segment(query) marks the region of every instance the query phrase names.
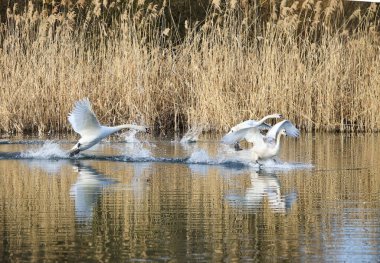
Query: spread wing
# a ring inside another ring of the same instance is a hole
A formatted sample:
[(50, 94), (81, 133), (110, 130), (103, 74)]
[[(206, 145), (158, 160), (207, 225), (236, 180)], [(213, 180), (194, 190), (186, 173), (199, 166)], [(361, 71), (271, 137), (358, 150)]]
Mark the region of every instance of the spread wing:
[(101, 128), (99, 122), (97, 118), (92, 110), (90, 102), (87, 97), (85, 98), (76, 102), (74, 108), (70, 114), (69, 113), (68, 119), (72, 126), (75, 132), (79, 133), (82, 137), (86, 134), (92, 133), (95, 131), (97, 131)]
[(276, 124), (270, 129), (266, 135), (267, 139), (274, 139), (276, 138), (278, 133), (283, 129), (285, 130), (287, 136), (294, 137), (298, 137), (300, 134), (299, 130), (288, 120), (284, 120)]
[(259, 138), (261, 138), (260, 130), (264, 129), (268, 129), (272, 127), (267, 124), (263, 123), (264, 124), (260, 124), (256, 121), (252, 120), (248, 120), (246, 121), (241, 123), (231, 128), (231, 131), (226, 134), (221, 140), (222, 143), (227, 144), (234, 144), (245, 139), (249, 142), (253, 142)]
[(265, 123), (263, 123), (260, 125), (259, 126), (259, 122), (255, 120), (247, 120), (245, 121), (240, 123), (231, 128), (230, 132), (234, 132), (239, 131), (239, 130), (253, 127), (257, 127), (261, 130), (270, 129), (271, 127), (271, 126)]

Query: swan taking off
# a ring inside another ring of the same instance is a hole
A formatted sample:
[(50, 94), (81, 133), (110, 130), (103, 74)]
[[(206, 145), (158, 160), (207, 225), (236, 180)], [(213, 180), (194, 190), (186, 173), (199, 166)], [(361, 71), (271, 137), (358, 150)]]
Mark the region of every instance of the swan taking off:
[(230, 131), (222, 138), (221, 142), (225, 144), (234, 144), (236, 150), (241, 150), (239, 144), (239, 142), (245, 139), (249, 142), (252, 142), (249, 140), (250, 136), (249, 135), (252, 128), (254, 128), (260, 130), (268, 130), (272, 127), (264, 122), (267, 120), (273, 118), (280, 118), (284, 117), (280, 114), (271, 114), (273, 115), (268, 115), (258, 121), (256, 120), (247, 120), (236, 125), (236, 126), (232, 127)]
[(280, 139), (281, 135), (286, 135), (292, 137), (298, 137), (300, 133), (298, 129), (288, 120), (283, 120), (270, 128), (266, 135), (262, 135), (260, 132), (260, 124), (240, 129), (238, 131), (228, 134), (223, 137), (222, 142), (228, 144), (234, 144), (240, 140), (245, 139), (249, 142), (253, 143), (255, 145), (252, 147), (253, 157), (255, 161), (269, 159), (275, 157), (278, 153), (280, 149)]
[(87, 97), (76, 102), (73, 111), (69, 114), (68, 119), (72, 126), (75, 132), (79, 133), (81, 137), (77, 144), (71, 149), (69, 153), (71, 157), (75, 155), (84, 150), (88, 149), (99, 142), (104, 138), (122, 129), (133, 129), (145, 132), (149, 132), (149, 128), (142, 126), (127, 124), (111, 127), (105, 126), (101, 126), (96, 116), (92, 110), (90, 102)]

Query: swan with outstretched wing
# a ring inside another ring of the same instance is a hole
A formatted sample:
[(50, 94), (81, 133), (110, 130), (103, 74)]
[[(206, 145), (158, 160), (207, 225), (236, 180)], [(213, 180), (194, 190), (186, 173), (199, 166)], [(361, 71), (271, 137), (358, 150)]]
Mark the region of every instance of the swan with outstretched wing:
[(268, 115), (258, 121), (256, 120), (247, 120), (238, 124), (230, 129), (230, 131), (224, 136), (223, 137), (221, 141), (222, 143), (227, 144), (234, 145), (236, 150), (241, 150), (239, 143), (240, 141), (247, 140), (249, 143), (250, 134), (253, 129), (256, 129), (260, 131), (263, 130), (268, 130), (272, 127), (264, 122), (271, 118), (282, 118), (282, 114), (271, 114), (273, 115)]
[(280, 149), (280, 139), (282, 135), (293, 137), (298, 137), (300, 134), (299, 130), (288, 120), (284, 120), (274, 125), (269, 131), (268, 131), (266, 135), (262, 135), (259, 130), (255, 128), (246, 130), (247, 141), (252, 142), (254, 145), (252, 149), (253, 155), (254, 160), (263, 160), (272, 158), (277, 156)]
[(149, 128), (142, 126), (130, 124), (125, 124), (112, 127), (105, 126), (101, 126), (96, 116), (91, 107), (91, 102), (86, 98), (76, 102), (74, 108), (70, 114), (69, 113), (68, 119), (73, 128), (81, 137), (76, 145), (69, 152), (70, 156), (73, 156), (84, 150), (88, 149), (99, 142), (104, 138), (122, 129), (133, 129), (145, 132), (149, 132)]
[[(244, 139), (249, 142), (253, 144), (252, 150), (253, 154), (253, 158), (255, 161), (269, 159), (277, 156), (280, 149), (280, 139), (281, 135), (284, 135), (292, 137), (298, 137), (300, 133), (298, 129), (288, 120), (284, 120), (276, 124), (270, 128), (266, 135), (262, 135), (261, 131), (263, 127), (268, 128), (262, 120), (258, 122), (251, 122), (247, 121), (240, 124), (232, 128), (238, 127), (236, 129), (232, 130), (222, 138), (222, 143), (229, 144), (235, 144)], [(273, 117), (274, 115), (268, 115)]]

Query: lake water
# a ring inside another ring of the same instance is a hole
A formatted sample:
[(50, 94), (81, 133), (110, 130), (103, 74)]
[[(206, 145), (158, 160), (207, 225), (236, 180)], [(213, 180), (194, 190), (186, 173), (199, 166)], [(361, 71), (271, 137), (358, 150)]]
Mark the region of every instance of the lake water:
[(380, 135), (361, 135), (303, 134), (300, 139), (284, 138), (280, 158), (284, 163), (269, 163), (258, 169), (257, 164), (250, 164), (248, 151), (236, 152), (218, 143), (218, 138), (200, 138), (199, 142), (191, 144), (151, 138), (144, 142), (125, 142), (117, 137), (76, 158), (66, 158), (65, 151), (71, 147), (75, 140), (63, 138), (48, 142), (31, 138), (12, 138), (0, 141), (0, 262), (39, 262), (43, 261), (94, 262), (260, 262), (264, 261), (343, 262), (380, 262)]

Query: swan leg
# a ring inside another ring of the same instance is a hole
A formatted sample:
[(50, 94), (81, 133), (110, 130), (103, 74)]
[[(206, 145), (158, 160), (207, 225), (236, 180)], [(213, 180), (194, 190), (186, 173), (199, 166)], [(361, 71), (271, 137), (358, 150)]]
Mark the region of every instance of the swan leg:
[(72, 157), (78, 154), (79, 154), (80, 150), (79, 149), (75, 149), (69, 152), (69, 156)]
[(239, 151), (244, 150), (240, 147), (239, 142), (238, 142), (234, 144), (234, 147), (235, 151)]
[(257, 160), (256, 159), (256, 164), (260, 165), (259, 166), (260, 171), (262, 168), (263, 170), (263, 164), (261, 163)]

